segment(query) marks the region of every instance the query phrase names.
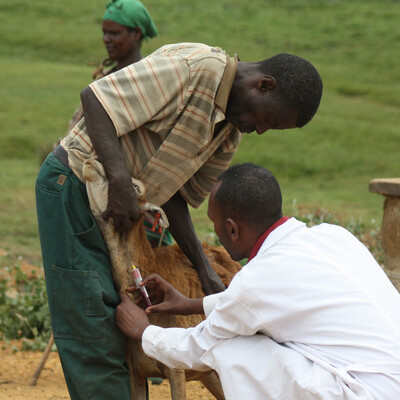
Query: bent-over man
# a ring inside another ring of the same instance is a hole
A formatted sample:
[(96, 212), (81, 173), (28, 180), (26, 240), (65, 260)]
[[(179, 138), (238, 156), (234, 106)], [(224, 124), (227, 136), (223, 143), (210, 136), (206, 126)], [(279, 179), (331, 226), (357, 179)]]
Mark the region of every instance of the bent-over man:
[(145, 184), (147, 201), (163, 207), (170, 222), (170, 232), (198, 272), (206, 294), (222, 291), (224, 287), (208, 262), (193, 228), (187, 204), (197, 208), (208, 195), (219, 174), (227, 168), (244, 132), (261, 134), (270, 129), (288, 129), (302, 126), (311, 120), (319, 105), (322, 92), (321, 78), (313, 66), (302, 58), (287, 54), (281, 54), (259, 62), (240, 62), (237, 57), (230, 57), (222, 49), (201, 44), (183, 43), (165, 46), (141, 60), (90, 84), (81, 94), (84, 116), (43, 164), (37, 179), (36, 190), (38, 221), (53, 332), (72, 399), (96, 398), (101, 399), (128, 399), (129, 383), (123, 336), (114, 322), (115, 308), (121, 300), (113, 284), (108, 250), (90, 211), (82, 169), (86, 160), (96, 158), (104, 168), (108, 183), (108, 205), (103, 217), (112, 220), (117, 232), (124, 234), (140, 216), (137, 200), (131, 181), (132, 176)]

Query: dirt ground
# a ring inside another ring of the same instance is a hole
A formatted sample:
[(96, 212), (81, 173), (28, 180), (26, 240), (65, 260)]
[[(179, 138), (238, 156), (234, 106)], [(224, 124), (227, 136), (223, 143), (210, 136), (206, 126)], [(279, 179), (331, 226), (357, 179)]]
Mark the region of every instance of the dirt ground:
[[(13, 346), (20, 348), (20, 342), (13, 342), (9, 344), (5, 342), (0, 341), (0, 399), (27, 400), (60, 400), (69, 399), (67, 388), (63, 376), (61, 367), (58, 356), (56, 352), (51, 353), (37, 382), (36, 386), (30, 386), (31, 379), (42, 357), (43, 353), (39, 352), (13, 351)], [(200, 382), (187, 382), (186, 387), (188, 400), (213, 400), (214, 398), (202, 385)], [(150, 400), (170, 400), (171, 398), (168, 381), (164, 380), (160, 385), (149, 384), (150, 394)]]
[[(43, 352), (21, 351), (15, 351), (15, 348), (20, 349), (22, 345), (22, 341), (11, 341), (10, 343), (0, 340), (0, 400), (6, 399), (21, 400), (53, 400), (70, 399), (63, 375), (61, 366), (57, 352), (51, 352), (49, 357), (45, 365), (35, 386), (29, 386), (32, 378), (43, 356)], [(216, 400), (200, 382), (186, 382), (186, 394), (187, 400)], [(170, 388), (167, 380), (163, 380), (162, 384), (156, 385), (149, 382), (150, 400), (171, 400)], [(41, 269), (23, 260), (20, 262), (20, 269), (29, 276), (36, 276), (43, 273)], [(11, 278), (10, 285), (13, 288), (15, 276), (8, 271), (0, 269), (0, 278)], [(0, 257), (8, 254), (0, 248)], [(32, 274), (32, 270), (35, 270), (36, 274)]]

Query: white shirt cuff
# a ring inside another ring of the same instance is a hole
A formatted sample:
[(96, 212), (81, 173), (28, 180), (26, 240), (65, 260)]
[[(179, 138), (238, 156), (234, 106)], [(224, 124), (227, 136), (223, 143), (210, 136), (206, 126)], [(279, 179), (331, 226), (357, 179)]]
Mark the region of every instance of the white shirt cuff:
[(147, 355), (151, 357), (154, 357), (153, 341), (159, 333), (161, 333), (164, 328), (154, 325), (149, 325), (144, 331), (142, 337), (142, 346), (143, 350), (146, 354)]
[(219, 293), (217, 293), (215, 294), (209, 295), (203, 298), (203, 309), (206, 317), (208, 317), (215, 307), (218, 301), (219, 297), (223, 292)]

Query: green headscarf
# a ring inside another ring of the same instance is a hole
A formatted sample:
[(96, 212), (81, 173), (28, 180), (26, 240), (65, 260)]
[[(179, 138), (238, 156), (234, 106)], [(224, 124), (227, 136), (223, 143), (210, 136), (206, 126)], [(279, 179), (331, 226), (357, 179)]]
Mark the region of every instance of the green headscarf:
[(110, 19), (122, 25), (133, 28), (140, 27), (143, 35), (146, 41), (150, 38), (157, 36), (158, 32), (157, 28), (150, 15), (142, 3), (137, 0), (111, 0), (106, 6), (106, 10), (103, 16), (103, 20)]

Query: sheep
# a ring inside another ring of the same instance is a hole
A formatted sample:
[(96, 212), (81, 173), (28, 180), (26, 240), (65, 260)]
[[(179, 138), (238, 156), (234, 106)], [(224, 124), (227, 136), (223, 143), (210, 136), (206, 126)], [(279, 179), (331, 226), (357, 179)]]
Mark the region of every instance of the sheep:
[[(165, 247), (152, 248), (146, 237), (142, 219), (135, 223), (128, 235), (120, 235), (116, 233), (111, 222), (103, 221), (102, 214), (106, 207), (107, 201), (108, 185), (102, 165), (95, 159), (86, 160), (83, 170), (92, 213), (102, 233), (109, 251), (112, 267), (113, 278), (118, 290), (122, 291), (134, 285), (131, 267), (133, 264), (139, 267), (143, 276), (155, 272), (172, 284), (186, 296), (194, 298), (204, 297), (204, 293), (197, 273), (190, 262), (177, 245)], [(128, 338), (128, 347), (127, 361), (130, 371), (132, 400), (146, 400), (146, 377), (158, 377), (170, 379), (171, 395), (173, 400), (186, 400), (185, 382), (191, 380), (200, 380), (207, 389), (219, 400), (223, 400), (224, 396), (218, 376), (214, 370), (205, 371), (183, 370), (171, 369), (154, 359), (150, 358), (143, 352), (141, 343)], [(210, 263), (226, 286), (240, 269), (240, 264), (232, 260), (223, 248), (204, 245), (204, 251)], [(205, 318), (201, 315), (178, 316), (165, 314), (150, 314), (150, 323), (164, 327), (188, 327), (197, 325)], [(131, 179), (137, 193), (140, 210), (152, 220), (157, 212), (160, 218), (158, 222), (161, 227), (168, 227), (167, 217), (161, 208), (145, 202), (145, 190), (141, 182)]]

